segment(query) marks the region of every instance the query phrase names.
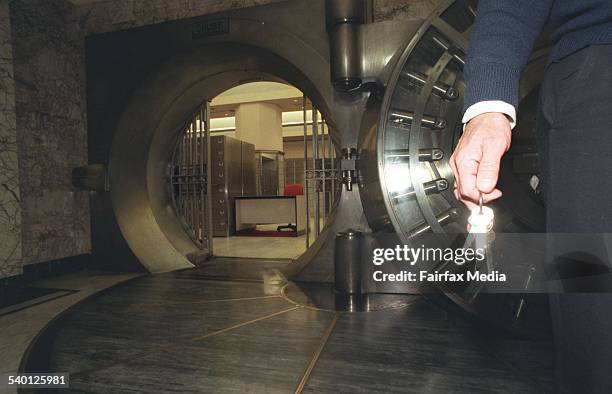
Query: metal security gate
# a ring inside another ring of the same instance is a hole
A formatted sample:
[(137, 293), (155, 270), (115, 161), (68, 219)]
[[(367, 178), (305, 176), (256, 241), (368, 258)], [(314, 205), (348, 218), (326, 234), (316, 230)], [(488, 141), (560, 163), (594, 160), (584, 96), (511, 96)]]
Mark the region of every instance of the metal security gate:
[(210, 106), (207, 101), (197, 110), (183, 127), (172, 156), (170, 168), (170, 192), (175, 210), (185, 230), (199, 248), (212, 256), (212, 234), (211, 195), (208, 182), (210, 178), (210, 168), (207, 164), (210, 156)]
[[(304, 173), (303, 182), (306, 204), (306, 215), (308, 219), (306, 223), (305, 235), (306, 249), (316, 240), (325, 225), (337, 199), (340, 195), (342, 186), (338, 156), (331, 135), (329, 126), (315, 105), (304, 95), (302, 100), (304, 144), (303, 149), (304, 160), (303, 169)], [(308, 155), (308, 126), (310, 122), (311, 128), (311, 151)], [(311, 117), (311, 122), (307, 121), (308, 106), (310, 107)]]

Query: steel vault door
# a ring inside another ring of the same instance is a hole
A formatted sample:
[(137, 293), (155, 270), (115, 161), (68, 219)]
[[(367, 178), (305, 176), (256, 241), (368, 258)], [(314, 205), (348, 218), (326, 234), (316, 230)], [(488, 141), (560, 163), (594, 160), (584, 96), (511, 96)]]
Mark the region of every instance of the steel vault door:
[[(404, 50), (381, 95), (372, 97), (361, 128), (359, 169), (362, 204), (377, 243), (384, 246), (399, 244), (420, 247), (459, 248), (465, 239), (467, 210), (452, 194), (454, 178), (448, 161), (462, 132), (461, 113), (465, 88), (463, 73), (470, 32), (477, 13), (477, 1), (446, 1), (423, 25)], [(518, 127), (513, 131), (513, 146), (503, 159), (499, 186), (505, 192), (504, 197), (492, 204), (496, 211), (495, 233), (538, 233), (544, 230), (544, 212), (539, 190), (531, 180), (538, 178), (535, 126), (537, 96), (548, 52), (546, 40), (542, 38), (525, 69), (521, 85)], [(465, 287), (443, 281), (432, 290), (422, 285), (419, 291), (503, 328), (529, 334), (545, 329), (537, 318), (548, 311), (543, 297), (520, 294), (485, 294), (483, 285), (478, 283)], [(434, 271), (463, 270), (442, 260), (426, 268)], [(371, 283), (370, 292), (403, 292), (401, 286), (392, 287)], [(519, 268), (525, 284), (530, 282), (532, 270), (527, 266)], [(404, 269), (400, 263), (393, 266), (394, 273)]]
[(196, 245), (209, 256), (213, 254), (212, 231), (212, 205), (210, 180), (210, 107), (209, 102), (205, 102), (192, 116), (183, 127), (176, 144), (169, 167), (169, 190), (174, 208), (186, 232)]

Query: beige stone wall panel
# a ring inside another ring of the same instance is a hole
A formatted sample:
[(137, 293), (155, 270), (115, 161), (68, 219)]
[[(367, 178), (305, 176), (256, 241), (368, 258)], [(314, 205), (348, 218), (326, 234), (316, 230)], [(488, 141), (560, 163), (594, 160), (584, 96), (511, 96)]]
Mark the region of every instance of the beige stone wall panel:
[(20, 274), (22, 270), (21, 225), (21, 214), (16, 131), (15, 104), (15, 91), (13, 69), (13, 57), (11, 41), (11, 28), (8, 1), (0, 0), (0, 279)]
[(71, 183), (71, 172), (73, 168), (87, 163), (87, 143), (84, 42), (73, 5), (63, 0), (17, 0), (11, 3), (11, 15), (15, 80), (19, 168), (21, 193), (23, 258), (24, 264), (53, 260), (83, 254), (90, 253), (89, 201), (87, 192), (76, 190)]

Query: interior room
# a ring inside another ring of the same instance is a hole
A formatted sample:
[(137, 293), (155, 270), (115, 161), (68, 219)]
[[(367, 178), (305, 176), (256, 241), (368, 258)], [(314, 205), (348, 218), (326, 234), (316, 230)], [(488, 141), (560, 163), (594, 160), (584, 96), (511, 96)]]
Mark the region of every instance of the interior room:
[[(536, 42), (518, 80), (516, 113), (500, 117), (509, 141), (500, 157), (493, 189), (467, 197), (460, 159), (472, 126), (463, 118), (470, 95), (469, 50), (480, 14), (477, 0), (201, 0), (0, 0), (0, 393), (76, 392), (90, 393), (559, 393), (557, 295), (581, 290), (582, 277), (610, 272), (593, 263), (586, 274), (572, 264), (577, 259), (608, 262), (609, 237), (584, 238), (589, 253), (575, 254), (576, 237), (558, 242), (565, 276), (553, 277), (549, 265), (547, 200), (538, 110), (552, 45), (545, 33)], [(469, 162), (479, 166), (488, 150), (478, 148), (482, 157)], [(564, 285), (551, 292), (550, 283)]]
[[(316, 235), (321, 231), (338, 195), (340, 183), (333, 179), (304, 182), (305, 171), (314, 168), (336, 170), (337, 164), (335, 145), (323, 116), (302, 92), (287, 83), (261, 81), (241, 84), (218, 95), (210, 103), (210, 136), (213, 189), (212, 245), (215, 256), (295, 260), (314, 242)], [(232, 168), (235, 162), (232, 144), (238, 144), (242, 142), (241, 159), (236, 169)], [(317, 154), (313, 159), (313, 129)], [(318, 215), (319, 228), (315, 229), (315, 214)], [(217, 208), (221, 200), (228, 202), (223, 207)], [(309, 216), (308, 227), (306, 223), (307, 211)], [(316, 123), (313, 127), (313, 110)], [(293, 197), (288, 201), (284, 197)]]

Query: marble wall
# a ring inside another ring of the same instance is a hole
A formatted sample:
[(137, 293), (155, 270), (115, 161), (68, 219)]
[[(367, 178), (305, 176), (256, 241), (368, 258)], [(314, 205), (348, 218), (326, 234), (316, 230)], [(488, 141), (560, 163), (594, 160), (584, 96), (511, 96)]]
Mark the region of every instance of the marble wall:
[(13, 73), (13, 55), (11, 41), (11, 28), (8, 0), (0, 0), (0, 278), (17, 275), (22, 272), (21, 223), (21, 217), (19, 181), (15, 108), (15, 89)]
[(73, 5), (65, 0), (15, 0), (10, 3), (12, 31), (16, 115), (22, 218), (23, 263), (27, 264), (90, 253), (89, 197), (87, 192), (77, 191), (71, 184), (71, 172), (74, 167), (87, 164), (87, 134), (86, 117), (84, 40)]

